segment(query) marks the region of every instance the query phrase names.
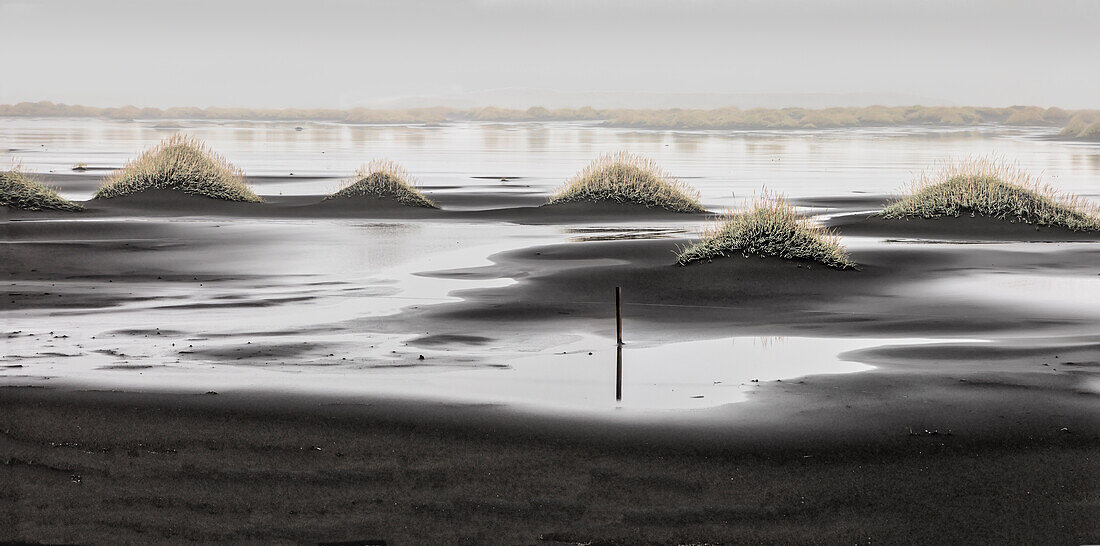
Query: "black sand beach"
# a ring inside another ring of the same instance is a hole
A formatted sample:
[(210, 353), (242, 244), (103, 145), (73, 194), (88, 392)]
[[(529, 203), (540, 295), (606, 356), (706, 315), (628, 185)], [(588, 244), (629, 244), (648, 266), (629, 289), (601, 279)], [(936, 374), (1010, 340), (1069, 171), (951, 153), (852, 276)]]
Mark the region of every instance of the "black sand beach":
[[(1095, 388), (1100, 362), (1097, 316), (1086, 308), (1050, 309), (1010, 300), (936, 297), (923, 288), (969, 275), (1048, 274), (1070, 279), (1097, 275), (1098, 237), (966, 217), (938, 223), (877, 221), (860, 215), (828, 220), (840, 233), (896, 242), (853, 246), (857, 271), (838, 271), (808, 262), (738, 256), (679, 268), (673, 252), (692, 240), (681, 235), (530, 245), (488, 256), (488, 266), (415, 272), (427, 279), (515, 279), (508, 285), (459, 291), (460, 302), (406, 306), (399, 314), (343, 321), (339, 327), (368, 333), (411, 334), (409, 353), (431, 349), (462, 355), (464, 347), (539, 346), (560, 331), (614, 332), (609, 290), (623, 286), (628, 344), (714, 339), (732, 335), (919, 338), (944, 338), (934, 342), (877, 346), (840, 356), (875, 367), (870, 371), (759, 383), (746, 403), (652, 414), (640, 419), (534, 411), (520, 407), (268, 390), (111, 389), (21, 375), (21, 355), (6, 354), (0, 398), (0, 541), (41, 543), (280, 542), (304, 543), (383, 540), (388, 544), (544, 544), (839, 543), (1073, 544), (1100, 541), (1100, 395)], [(303, 198), (272, 198), (264, 205), (219, 203), (165, 194), (93, 205), (78, 215), (3, 212), (5, 311), (93, 314), (133, 302), (175, 306), (172, 286), (236, 287), (299, 283), (295, 293), (226, 300), (224, 306), (260, 305), (276, 314), (293, 300), (318, 297), (300, 280), (244, 274), (227, 262), (200, 275), (187, 269), (195, 256), (234, 256), (262, 244), (263, 225), (246, 237), (223, 235), (209, 225), (237, 220), (350, 218), (406, 222), (559, 224), (581, 228), (623, 221), (698, 229), (708, 217), (617, 206), (497, 207), (510, 197), (464, 198), (470, 212), (322, 206)], [(161, 323), (134, 325), (137, 330), (187, 339), (192, 333)], [(860, 201), (826, 200), (815, 206), (840, 212), (867, 210)], [(126, 374), (161, 361), (129, 354)], [(302, 353), (271, 342), (275, 357), (292, 362)], [(42, 335), (13, 322), (3, 326), (9, 336)], [(211, 321), (231, 307), (209, 307)], [(1059, 246), (1030, 241), (1084, 241)]]
[(5, 52), (0, 107), (0, 546), (206, 544), (355, 546), (1100, 545), (1100, 101), (1100, 1), (586, 1), (506, 0), (145, 2), (0, 0), (0, 51)]

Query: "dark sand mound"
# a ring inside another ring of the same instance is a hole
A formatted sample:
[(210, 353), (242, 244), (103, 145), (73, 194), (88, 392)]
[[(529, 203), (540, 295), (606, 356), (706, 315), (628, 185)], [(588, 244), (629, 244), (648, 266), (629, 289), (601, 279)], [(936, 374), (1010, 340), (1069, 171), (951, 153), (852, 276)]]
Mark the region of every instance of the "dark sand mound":
[(1066, 228), (1035, 225), (982, 216), (969, 216), (930, 218), (914, 218), (900, 219), (884, 218), (875, 214), (854, 214), (833, 218), (827, 224), (842, 235), (896, 238), (916, 238), (955, 241), (1030, 241), (1035, 242), (1058, 241), (1100, 241), (1100, 233), (1075, 231)]
[(170, 216), (178, 214), (190, 215), (197, 214), (211, 214), (233, 216), (252, 216), (262, 210), (263, 204), (256, 202), (223, 200), (166, 189), (155, 189), (104, 199), (94, 199), (84, 202), (88, 212), (104, 214), (134, 214), (154, 216)]

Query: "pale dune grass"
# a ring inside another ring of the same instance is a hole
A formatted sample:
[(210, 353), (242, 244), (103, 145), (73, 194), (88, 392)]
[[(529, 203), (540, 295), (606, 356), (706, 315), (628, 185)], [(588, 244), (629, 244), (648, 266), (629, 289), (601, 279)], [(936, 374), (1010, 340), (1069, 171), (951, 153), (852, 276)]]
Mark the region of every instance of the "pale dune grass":
[(592, 162), (556, 191), (547, 204), (578, 202), (612, 202), (643, 205), (647, 207), (661, 208), (676, 212), (695, 213), (706, 211), (699, 202), (699, 192), (675, 178), (650, 159), (640, 155), (622, 151), (604, 155)]
[(341, 183), (340, 189), (328, 196), (326, 200), (352, 199), (359, 198), (390, 199), (407, 206), (430, 208), (439, 208), (436, 204), (423, 195), (418, 188), (418, 184), (401, 165), (393, 161), (384, 159), (375, 159), (359, 168), (353, 176)]
[(243, 172), (220, 155), (214, 152), (201, 140), (183, 135), (175, 135), (146, 150), (108, 178), (94, 196), (103, 199), (130, 195), (150, 190), (170, 190), (227, 201), (263, 202), (244, 181)]
[(1001, 157), (984, 157), (946, 163), (936, 171), (920, 173), (912, 182), (908, 192), (882, 210), (881, 215), (887, 218), (932, 218), (948, 216), (957, 217), (962, 215), (983, 216), (1036, 225), (1061, 227), (1076, 231), (1100, 231), (1100, 207), (1090, 203), (1082, 197), (1061, 192)]
[(681, 265), (727, 257), (773, 256), (786, 259), (815, 261), (836, 269), (848, 269), (856, 267), (835, 233), (798, 215), (794, 206), (781, 195), (765, 191), (745, 211), (727, 214), (714, 226), (704, 232), (702, 240), (682, 250), (676, 262)]
[(25, 172), (20, 165), (16, 164), (8, 171), (0, 172), (0, 205), (30, 211), (38, 211), (53, 210), (74, 212), (84, 210), (83, 206), (63, 198), (58, 194), (56, 190), (45, 185), (29, 173)]

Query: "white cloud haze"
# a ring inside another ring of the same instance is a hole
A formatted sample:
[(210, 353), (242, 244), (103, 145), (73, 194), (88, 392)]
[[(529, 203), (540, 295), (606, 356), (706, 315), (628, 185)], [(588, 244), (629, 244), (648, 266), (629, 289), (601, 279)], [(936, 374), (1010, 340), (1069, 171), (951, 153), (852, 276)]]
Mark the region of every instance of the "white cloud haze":
[(1100, 71), (1095, 69), (1100, 48), (1100, 1), (817, 1), (807, 0), (724, 2), (645, 1), (627, 2), (476, 1), (290, 2), (53, 0), (0, 2), (0, 51), (4, 52), (5, 76), (0, 84), (0, 103), (41, 100), (106, 106), (350, 107), (410, 96), (454, 96), (487, 89), (522, 88), (578, 93), (830, 93), (899, 94), (973, 105), (1032, 104), (1100, 108)]

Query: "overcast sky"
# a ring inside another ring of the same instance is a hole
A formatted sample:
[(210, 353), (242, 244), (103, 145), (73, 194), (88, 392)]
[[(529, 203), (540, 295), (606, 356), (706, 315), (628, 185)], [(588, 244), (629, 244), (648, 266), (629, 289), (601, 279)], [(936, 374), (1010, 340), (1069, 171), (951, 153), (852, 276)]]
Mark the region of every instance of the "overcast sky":
[(41, 100), (108, 106), (344, 107), (370, 105), (407, 96), (460, 96), (489, 89), (524, 88), (567, 92), (720, 93), (838, 93), (895, 94), (942, 99), (955, 104), (1100, 107), (1100, 1), (1034, 1), (752, 0), (743, 2), (578, 0), (384, 1), (238, 1), (0, 0), (0, 53), (3, 57), (0, 103)]

